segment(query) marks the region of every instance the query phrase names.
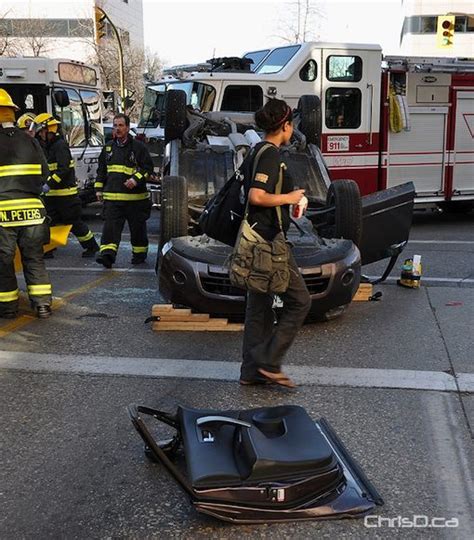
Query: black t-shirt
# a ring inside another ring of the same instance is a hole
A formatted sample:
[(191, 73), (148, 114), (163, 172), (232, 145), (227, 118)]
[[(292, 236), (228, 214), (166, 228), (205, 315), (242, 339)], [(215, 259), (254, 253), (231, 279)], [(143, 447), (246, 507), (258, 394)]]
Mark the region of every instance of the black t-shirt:
[[(274, 194), (278, 183), (280, 168), (283, 168), (283, 181), (281, 191), (282, 195), (293, 191), (293, 182), (291, 178), (287, 173), (286, 166), (282, 161), (278, 148), (274, 144), (263, 141), (254, 146), (253, 157), (247, 165), (247, 169), (244, 173), (246, 178), (250, 178), (253, 172), (255, 156), (261, 147), (266, 144), (268, 146), (259, 157), (254, 177), (250, 179), (249, 188), (259, 188), (264, 190), (269, 193)], [(272, 240), (280, 230), (276, 209), (276, 207), (268, 207), (256, 206), (249, 204), (249, 211), (248, 220), (251, 225), (255, 225), (255, 230), (267, 240)], [(289, 206), (284, 204), (281, 208), (283, 231), (287, 233), (290, 223)]]

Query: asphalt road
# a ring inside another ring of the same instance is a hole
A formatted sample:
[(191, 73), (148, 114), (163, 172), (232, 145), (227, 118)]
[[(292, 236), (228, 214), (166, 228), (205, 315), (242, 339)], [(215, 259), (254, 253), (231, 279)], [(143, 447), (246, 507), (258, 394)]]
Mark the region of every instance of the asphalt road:
[[(375, 288), (383, 293), (382, 301), (353, 303), (342, 317), (329, 323), (305, 325), (289, 355), (287, 370), (301, 385), (294, 393), (276, 388), (243, 388), (236, 383), (242, 337), (240, 333), (154, 333), (145, 322), (153, 304), (161, 302), (154, 271), (159, 214), (155, 210), (149, 223), (153, 247), (147, 264), (132, 268), (129, 235), (124, 235), (116, 268), (108, 272), (93, 261), (80, 258), (80, 248), (74, 238), (48, 262), (56, 298), (53, 317), (41, 321), (34, 318), (24, 297), (19, 320), (0, 322), (0, 402), (1, 406), (0, 535), (1, 540), (63, 538), (71, 539), (226, 538), (386, 538), (395, 536), (468, 539), (474, 538), (474, 502), (472, 437), (474, 428), (474, 214), (457, 216), (417, 213), (406, 255), (421, 254), (423, 267), (423, 286), (419, 291), (396, 287), (401, 260), (387, 283)], [(326, 417), (385, 500), (367, 527), (363, 519), (250, 526), (229, 525), (197, 514), (178, 487), (159, 465), (151, 463), (143, 456), (143, 446), (126, 415), (126, 406), (133, 402), (171, 411), (179, 404), (200, 408), (230, 409), (286, 404), (302, 404), (313, 418)], [(87, 220), (95, 232), (101, 230), (100, 207), (92, 206), (86, 210)], [(367, 275), (378, 275), (383, 265), (377, 264), (363, 270)], [(452, 524), (458, 519), (458, 527), (426, 527), (425, 523)]]

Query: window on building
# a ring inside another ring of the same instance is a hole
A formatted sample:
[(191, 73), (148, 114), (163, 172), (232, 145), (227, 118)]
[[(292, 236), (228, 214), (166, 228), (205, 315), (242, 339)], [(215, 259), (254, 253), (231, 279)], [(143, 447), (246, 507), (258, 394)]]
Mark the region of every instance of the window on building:
[(15, 37), (31, 37), (40, 36), (45, 38), (78, 37), (89, 37), (93, 35), (93, 27), (91, 19), (0, 19), (0, 35), (5, 35)]
[(221, 110), (225, 111), (246, 112), (254, 112), (263, 106), (263, 91), (260, 86), (242, 85), (228, 85), (225, 89), (221, 107)]
[(299, 76), (302, 81), (309, 82), (315, 81), (317, 77), (317, 64), (315, 60), (311, 59), (300, 69)]
[(359, 127), (361, 123), (361, 111), (362, 95), (360, 89), (356, 88), (351, 88), (331, 87), (326, 92), (326, 104), (325, 119), (327, 127), (333, 129), (354, 129)]
[[(413, 16), (405, 18), (402, 31), (402, 35), (409, 34), (436, 34), (437, 30), (437, 16), (431, 15), (429, 16)], [(474, 16), (464, 15), (455, 17), (455, 32), (459, 33), (474, 32)]]
[(357, 82), (361, 80), (362, 76), (362, 59), (357, 56), (348, 56), (332, 55), (327, 58), (326, 68), (327, 76), (326, 74), (328, 80), (334, 82)]
[(437, 17), (435, 16), (422, 16), (421, 18), (420, 33), (430, 33), (428, 34), (436, 33), (437, 29)]

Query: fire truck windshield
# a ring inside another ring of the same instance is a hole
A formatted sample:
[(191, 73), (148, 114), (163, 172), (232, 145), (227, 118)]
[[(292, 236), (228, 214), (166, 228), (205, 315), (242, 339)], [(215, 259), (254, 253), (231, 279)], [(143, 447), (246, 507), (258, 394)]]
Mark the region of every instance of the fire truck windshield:
[(161, 116), (164, 109), (164, 101), (166, 91), (172, 89), (183, 90), (186, 94), (186, 102), (194, 108), (204, 112), (208, 112), (212, 110), (216, 94), (215, 88), (204, 83), (179, 81), (180, 82), (173, 82), (148, 86), (145, 91), (144, 102), (139, 123), (139, 127), (145, 128), (150, 127), (157, 128), (160, 124)]
[(265, 58), (256, 69), (256, 73), (267, 74), (271, 74), (280, 72), (294, 56), (302, 45), (291, 45), (293, 46), (280, 47), (275, 49), (269, 54)]

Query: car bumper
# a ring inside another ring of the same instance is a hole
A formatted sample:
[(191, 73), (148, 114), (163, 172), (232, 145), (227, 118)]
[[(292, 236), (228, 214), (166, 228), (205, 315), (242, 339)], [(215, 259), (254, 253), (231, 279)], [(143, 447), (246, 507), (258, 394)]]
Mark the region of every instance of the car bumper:
[[(172, 240), (164, 247), (160, 257), (159, 272), (159, 288), (166, 301), (175, 304), (185, 305), (196, 311), (231, 317), (242, 317), (245, 309), (245, 291), (234, 287), (230, 282), (228, 270), (225, 265), (189, 257), (175, 249)], [(310, 293), (312, 302), (309, 318), (318, 318), (337, 307), (346, 305), (350, 303), (360, 283), (361, 268), (359, 250), (349, 241), (338, 241), (346, 243), (339, 259), (317, 264), (308, 264), (308, 257), (298, 256), (298, 248), (294, 249), (294, 256)]]

